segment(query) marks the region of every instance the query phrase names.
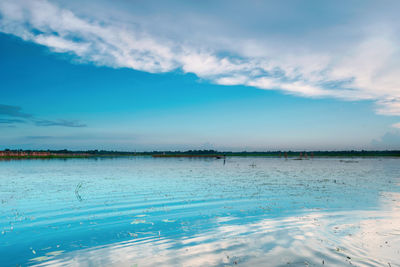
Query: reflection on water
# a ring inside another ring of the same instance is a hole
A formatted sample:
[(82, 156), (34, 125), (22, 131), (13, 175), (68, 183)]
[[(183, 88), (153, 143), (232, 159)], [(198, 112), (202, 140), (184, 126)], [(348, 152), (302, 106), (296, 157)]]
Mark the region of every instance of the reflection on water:
[(95, 160), (87, 159), (0, 162), (0, 256), (0, 266), (30, 265), (130, 266), (224, 266), (229, 265), (262, 266), (315, 265), (400, 266), (400, 159), (359, 159), (355, 160), (319, 159), (301, 161), (263, 158), (227, 158), (225, 165), (222, 159), (201, 159), (133, 157), (129, 158)]

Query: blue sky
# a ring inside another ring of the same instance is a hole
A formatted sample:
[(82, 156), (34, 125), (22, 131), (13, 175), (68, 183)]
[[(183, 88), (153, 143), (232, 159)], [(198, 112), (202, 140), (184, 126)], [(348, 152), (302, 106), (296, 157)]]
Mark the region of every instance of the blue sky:
[(375, 1), (293, 1), (286, 3), (278, 1), (145, 1), (44, 1), (5, 1), (0, 4), (0, 148), (49, 149), (93, 149), (140, 150), (189, 149), (250, 150), (377, 149), (400, 149), (400, 52), (398, 47), (400, 22), (395, 11), (400, 7), (398, 1), (388, 1), (384, 7)]

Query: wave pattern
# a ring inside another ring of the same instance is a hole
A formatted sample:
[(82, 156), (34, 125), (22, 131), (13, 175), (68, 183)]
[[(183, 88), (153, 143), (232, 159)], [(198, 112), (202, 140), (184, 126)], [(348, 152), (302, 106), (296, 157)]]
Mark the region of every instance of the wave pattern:
[(0, 231), (0, 266), (26, 265), (51, 266), (222, 266), (228, 265), (261, 266), (336, 265), (353, 264), (359, 266), (400, 266), (400, 163), (398, 159), (361, 159), (346, 161), (337, 159), (291, 160), (263, 158), (203, 159), (132, 157), (128, 158), (106, 159), (34, 160), (0, 162)]

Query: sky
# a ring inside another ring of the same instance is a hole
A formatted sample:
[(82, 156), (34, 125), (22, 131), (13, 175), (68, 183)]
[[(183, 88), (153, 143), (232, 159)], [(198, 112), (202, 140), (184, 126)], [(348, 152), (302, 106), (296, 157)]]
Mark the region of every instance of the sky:
[(304, 0), (283, 1), (161, 0), (136, 1), (38, 0), (1, 0), (0, 5), (0, 149), (99, 149), (132, 151), (210, 149), (239, 151), (296, 150), (400, 149), (400, 32), (399, 1), (342, 0), (334, 1)]

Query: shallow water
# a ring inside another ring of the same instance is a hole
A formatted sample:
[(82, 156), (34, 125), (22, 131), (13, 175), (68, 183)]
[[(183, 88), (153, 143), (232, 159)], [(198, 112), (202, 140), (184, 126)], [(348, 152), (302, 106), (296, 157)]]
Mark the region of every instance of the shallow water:
[(292, 160), (264, 158), (234, 158), (220, 159), (131, 157), (108, 159), (28, 160), (0, 161), (0, 266), (30, 265), (43, 266), (184, 266), (347, 266), (400, 266), (400, 159), (332, 159)]

